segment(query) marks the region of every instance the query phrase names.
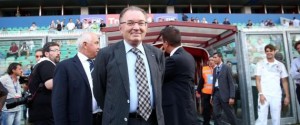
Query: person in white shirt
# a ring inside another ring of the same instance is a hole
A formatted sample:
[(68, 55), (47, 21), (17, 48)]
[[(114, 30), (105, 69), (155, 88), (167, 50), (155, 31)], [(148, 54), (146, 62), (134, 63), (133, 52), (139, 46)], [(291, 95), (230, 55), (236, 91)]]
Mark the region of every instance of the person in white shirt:
[(16, 100), (16, 99), (20, 99), (22, 97), (21, 92), (21, 88), (19, 80), (19, 76), (21, 76), (23, 72), (22, 67), (20, 63), (11, 63), (8, 67), (7, 72), (8, 73), (0, 77), (0, 81), (7, 90), (8, 92), (6, 103), (2, 109), (2, 119), (1, 124), (4, 125), (20, 125), (21, 119), (21, 111), (22, 109), (20, 105), (18, 105), (14, 107), (8, 106), (8, 102), (12, 102)]
[(284, 105), (288, 105), (290, 103), (290, 99), (288, 87), (288, 82), (287, 80), (288, 74), (284, 64), (275, 59), (275, 52), (276, 48), (273, 44), (269, 44), (264, 47), (266, 48), (265, 49), (266, 59), (258, 63), (256, 69), (256, 84), (259, 96), (258, 103), (258, 118), (256, 121), (255, 125), (267, 125), (269, 108), (270, 106), (270, 110), (272, 119), (272, 125), (280, 125), (281, 103), (282, 98), (281, 81), (285, 94), (284, 101)]
[(72, 20), (72, 18), (70, 18), (68, 24), (66, 26), (69, 31), (71, 31), (75, 29), (75, 24)]
[(295, 27), (299, 27), (300, 20), (299, 22), (298, 18), (297, 20), (295, 16), (293, 19), (293, 26)]
[(29, 29), (29, 31), (33, 31), (37, 30), (37, 27), (35, 22), (34, 21)]

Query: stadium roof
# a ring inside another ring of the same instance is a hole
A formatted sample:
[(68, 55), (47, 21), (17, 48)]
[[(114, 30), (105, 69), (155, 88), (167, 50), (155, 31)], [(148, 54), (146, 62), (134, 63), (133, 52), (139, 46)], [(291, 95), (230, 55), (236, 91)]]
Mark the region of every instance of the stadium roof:
[(300, 5), (300, 0), (0, 0), (0, 7), (4, 8), (9, 7), (14, 7), (18, 6), (23, 7), (38, 7), (41, 5), (42, 7), (46, 6), (47, 7), (64, 5), (65, 6), (102, 6), (106, 4), (109, 5), (149, 5), (147, 4), (156, 5), (187, 5), (191, 4), (194, 5), (206, 5), (210, 4), (215, 5), (227, 5), (231, 4), (232, 5), (265, 5), (263, 4), (270, 5), (288, 5), (293, 6)]
[[(180, 30), (181, 34), (182, 44), (186, 49), (188, 51), (194, 56), (197, 57), (203, 57), (204, 54), (205, 56), (205, 60), (208, 59), (208, 54), (206, 50), (204, 48), (211, 46), (219, 42), (236, 34), (237, 30), (237, 26), (228, 25), (206, 24), (197, 23), (189, 22), (182, 22), (174, 21), (172, 22), (159, 22), (149, 23), (148, 27), (148, 31), (144, 40), (142, 41), (145, 43), (153, 44), (159, 47), (162, 43), (162, 38), (161, 40), (160, 32), (164, 27), (173, 26)], [(121, 35), (118, 27), (108, 27), (101, 30), (106, 33), (105, 34), (107, 38), (109, 44), (115, 43), (123, 39), (122, 35)]]

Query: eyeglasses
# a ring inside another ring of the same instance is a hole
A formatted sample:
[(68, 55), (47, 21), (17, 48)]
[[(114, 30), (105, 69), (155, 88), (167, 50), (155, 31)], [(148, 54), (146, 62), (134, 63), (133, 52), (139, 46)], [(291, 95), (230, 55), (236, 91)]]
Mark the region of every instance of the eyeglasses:
[(55, 49), (53, 50), (49, 50), (55, 52), (60, 52), (60, 50), (59, 49)]
[(140, 26), (144, 26), (148, 23), (144, 21), (133, 22), (135, 21), (128, 21), (126, 22), (122, 22), (119, 24), (127, 24), (127, 26), (134, 26), (136, 23)]
[(43, 57), (41, 56), (43, 55), (37, 55), (34, 57), (39, 58)]

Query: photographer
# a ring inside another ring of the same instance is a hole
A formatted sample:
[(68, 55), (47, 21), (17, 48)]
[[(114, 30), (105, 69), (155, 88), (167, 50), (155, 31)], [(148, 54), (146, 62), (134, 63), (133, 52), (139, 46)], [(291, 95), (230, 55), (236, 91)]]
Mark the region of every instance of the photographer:
[[(0, 81), (6, 89), (7, 89), (8, 93), (7, 97), (6, 102), (20, 98), (21, 98), (21, 87), (19, 81), (19, 76), (23, 75), (22, 74), (22, 68), (21, 64), (17, 63), (11, 63), (8, 68), (7, 70), (7, 74), (3, 75), (5, 76), (0, 77)], [(7, 108), (6, 103), (5, 104), (2, 110), (2, 119), (1, 124), (4, 125), (20, 125), (21, 117), (21, 107), (20, 105), (10, 109)]]

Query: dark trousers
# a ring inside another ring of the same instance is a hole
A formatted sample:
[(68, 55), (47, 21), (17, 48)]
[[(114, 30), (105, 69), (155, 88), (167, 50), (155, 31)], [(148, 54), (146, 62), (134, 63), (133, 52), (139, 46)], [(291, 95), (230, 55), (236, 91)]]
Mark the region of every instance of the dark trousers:
[(297, 88), (296, 86), (296, 93), (299, 105), (300, 105), (300, 85), (298, 84), (296, 84)]
[(136, 113), (130, 113), (129, 116), (128, 125), (158, 125), (157, 120), (156, 114), (154, 110), (153, 110), (148, 120), (146, 121), (139, 115)]
[(211, 94), (208, 94), (202, 93), (201, 98), (201, 103), (203, 108), (202, 115), (204, 120), (203, 125), (210, 125), (209, 123), (211, 118), (212, 110), (212, 105), (210, 104)]
[(234, 110), (232, 106), (230, 106), (228, 102), (224, 102), (221, 97), (220, 93), (218, 90), (214, 92), (213, 97), (213, 110), (214, 120), (215, 125), (222, 125), (224, 124), (222, 118), (222, 112), (223, 110), (226, 116), (227, 116), (228, 122), (232, 125), (237, 125), (237, 119), (234, 113)]
[(98, 113), (93, 114), (93, 125), (101, 125), (102, 123), (102, 112), (98, 112)]
[(54, 120), (52, 119), (47, 119), (49, 120), (36, 121), (31, 124), (32, 125), (54, 125)]

